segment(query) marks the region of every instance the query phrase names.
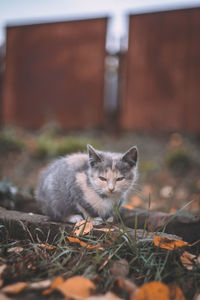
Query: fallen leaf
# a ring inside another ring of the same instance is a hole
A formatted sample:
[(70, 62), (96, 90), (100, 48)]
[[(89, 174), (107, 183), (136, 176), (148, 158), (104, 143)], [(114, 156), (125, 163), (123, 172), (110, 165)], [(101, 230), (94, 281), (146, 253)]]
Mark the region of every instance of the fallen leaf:
[(170, 293), (168, 287), (164, 284), (160, 282), (154, 281), (152, 281), (141, 286), (136, 297), (130, 300), (162, 300), (170, 300)]
[(10, 294), (17, 294), (21, 292), (23, 290), (28, 286), (28, 283), (26, 282), (19, 282), (17, 283), (13, 283), (15, 284), (8, 285), (2, 288), (2, 292)]
[(118, 259), (120, 260), (115, 261), (110, 268), (110, 272), (112, 276), (117, 277), (126, 277), (129, 273), (129, 265), (127, 261), (128, 260), (122, 259)]
[(185, 300), (185, 298), (183, 294), (183, 293), (179, 287), (179, 286), (172, 284), (168, 286), (170, 295), (170, 298), (168, 299), (173, 300)]
[(56, 277), (54, 280), (53, 280), (49, 289), (43, 291), (42, 294), (44, 295), (48, 295), (53, 292), (53, 290), (59, 286), (59, 285), (63, 284), (64, 280), (61, 276)]
[(10, 300), (10, 298), (9, 298), (4, 294), (0, 292), (0, 299), (3, 300)]
[(102, 295), (92, 296), (86, 299), (89, 300), (122, 300), (124, 299), (120, 298), (113, 293), (111, 292), (107, 292), (106, 294)]
[(118, 278), (117, 283), (118, 288), (121, 290), (125, 290), (128, 295), (130, 300), (134, 300), (138, 293), (139, 289), (136, 284), (132, 281), (128, 279), (122, 278)]
[(108, 228), (104, 227), (106, 228), (94, 228), (95, 231), (110, 232), (111, 232), (115, 231), (115, 228)]
[(48, 250), (52, 250), (56, 248), (57, 247), (53, 245), (49, 245), (48, 243), (44, 244), (37, 244), (38, 247), (43, 248)]
[(32, 289), (37, 290), (46, 288), (50, 287), (50, 286), (52, 282), (50, 279), (46, 279), (48, 280), (45, 280), (37, 282), (30, 283), (28, 286), (29, 289)]
[(132, 207), (133, 205), (133, 208), (137, 207), (142, 205), (142, 201), (140, 197), (136, 196), (133, 196), (129, 201), (129, 203)]
[(6, 251), (10, 253), (13, 252), (17, 254), (18, 254), (24, 250), (25, 249), (19, 246), (15, 246), (17, 247), (13, 247), (7, 250), (9, 251)]
[(181, 240), (174, 239), (170, 239), (170, 238), (164, 236), (160, 236), (154, 235), (154, 245), (161, 248), (169, 250), (173, 250), (177, 248), (185, 246), (189, 246), (189, 244), (188, 243)]
[(72, 237), (68, 236), (67, 235), (67, 239), (72, 243), (76, 243), (80, 244), (80, 246), (84, 247), (84, 246), (89, 249), (93, 249), (104, 250), (104, 248), (99, 245), (101, 244), (91, 245), (85, 242), (80, 240), (77, 238)]
[(192, 270), (194, 268), (194, 264), (198, 262), (197, 259), (198, 258), (194, 255), (186, 251), (184, 251), (182, 255), (181, 254), (180, 259), (182, 263), (187, 270)]
[(64, 296), (75, 299), (76, 300), (82, 300), (87, 299), (96, 288), (93, 282), (86, 278), (81, 276), (77, 276), (70, 278), (65, 281), (61, 284), (56, 287), (56, 289), (60, 291)]
[(134, 206), (129, 204), (126, 204), (122, 206), (127, 209), (132, 210), (134, 209)]
[(74, 227), (74, 235), (77, 236), (82, 236), (88, 234), (93, 228), (93, 224), (90, 222), (86, 220), (82, 220), (78, 222), (77, 222)]

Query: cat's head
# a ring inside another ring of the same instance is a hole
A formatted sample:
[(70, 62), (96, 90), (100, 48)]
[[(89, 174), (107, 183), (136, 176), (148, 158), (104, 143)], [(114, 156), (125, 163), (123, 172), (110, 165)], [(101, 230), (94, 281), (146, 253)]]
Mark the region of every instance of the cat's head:
[(113, 196), (119, 196), (130, 188), (136, 179), (137, 172), (137, 168), (138, 152), (135, 146), (131, 148), (123, 154), (117, 153), (112, 153), (99, 151), (95, 149), (90, 145), (87, 146), (88, 151), (89, 167), (90, 165), (89, 173), (90, 181), (94, 189), (101, 194), (108, 197)]

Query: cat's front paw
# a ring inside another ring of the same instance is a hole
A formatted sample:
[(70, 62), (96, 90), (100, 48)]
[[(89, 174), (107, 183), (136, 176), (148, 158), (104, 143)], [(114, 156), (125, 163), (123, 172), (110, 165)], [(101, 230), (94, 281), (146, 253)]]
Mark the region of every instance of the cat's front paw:
[(77, 215), (71, 215), (66, 218), (65, 217), (65, 222), (72, 223), (74, 224), (83, 220), (83, 217), (81, 215), (75, 214)]
[(104, 223), (103, 219), (101, 217), (97, 217), (95, 218), (91, 218), (90, 221), (94, 226), (100, 225)]
[(113, 223), (114, 218), (112, 217), (114, 216), (110, 216), (106, 221), (110, 223)]

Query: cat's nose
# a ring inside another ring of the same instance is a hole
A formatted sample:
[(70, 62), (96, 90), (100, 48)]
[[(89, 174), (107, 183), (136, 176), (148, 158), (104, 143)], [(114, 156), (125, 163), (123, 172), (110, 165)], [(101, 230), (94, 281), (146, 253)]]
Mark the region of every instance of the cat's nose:
[(114, 186), (109, 186), (108, 188), (110, 192), (113, 192), (114, 190)]

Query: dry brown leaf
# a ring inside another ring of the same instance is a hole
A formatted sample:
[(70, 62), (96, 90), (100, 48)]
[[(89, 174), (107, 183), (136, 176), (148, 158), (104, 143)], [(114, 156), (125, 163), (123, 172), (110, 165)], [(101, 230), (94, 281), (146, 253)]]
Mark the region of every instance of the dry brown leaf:
[(38, 247), (43, 248), (48, 250), (52, 250), (56, 248), (57, 247), (53, 245), (49, 245), (48, 243), (44, 244), (37, 244)]
[(164, 236), (160, 236), (154, 235), (154, 244), (155, 246), (169, 250), (173, 250), (180, 247), (187, 246), (191, 246), (188, 243), (181, 240), (173, 239), (168, 238)]
[(70, 278), (65, 281), (61, 284), (56, 287), (56, 289), (60, 291), (64, 296), (72, 298), (76, 300), (82, 300), (87, 299), (96, 288), (93, 282), (86, 278), (81, 276), (77, 276)]
[(4, 294), (0, 292), (0, 299), (3, 300), (10, 300), (10, 298), (9, 298)]
[(170, 300), (170, 295), (168, 287), (164, 284), (160, 282), (154, 281), (152, 281), (141, 286), (136, 297), (131, 299), (131, 300), (135, 299), (133, 300)]
[(186, 251), (184, 251), (182, 255), (181, 254), (180, 259), (182, 263), (187, 270), (192, 270), (194, 266), (194, 264), (196, 261), (196, 256)]
[(82, 236), (87, 234), (92, 231), (93, 227), (93, 226), (92, 222), (90, 222), (86, 220), (82, 220), (78, 222), (77, 222), (74, 227), (74, 235), (77, 236)]
[(28, 283), (26, 282), (19, 282), (17, 283), (13, 283), (15, 284), (8, 285), (2, 288), (2, 292), (10, 294), (17, 294), (21, 292), (23, 290), (28, 286)]
[(54, 289), (58, 286), (62, 284), (63, 284), (64, 280), (61, 276), (59, 276), (57, 277), (53, 280), (49, 289), (43, 291), (42, 294), (44, 295), (48, 295), (53, 292)]
[(117, 277), (121, 276), (122, 277), (126, 277), (129, 273), (129, 265), (127, 261), (128, 260), (122, 259), (118, 259), (120, 260), (115, 261), (110, 268), (110, 272), (112, 276)]
[(126, 291), (127, 294), (128, 292), (129, 298), (130, 300), (134, 300), (138, 293), (139, 288), (138, 288), (134, 282), (128, 279), (122, 278), (118, 278), (117, 282), (118, 288)]
[(111, 292), (107, 292), (106, 294), (102, 295), (92, 296), (86, 299), (89, 300), (122, 300), (124, 299), (120, 298), (113, 293)]
[(13, 247), (7, 250), (9, 251), (6, 251), (10, 253), (13, 252), (17, 254), (18, 254), (24, 250), (25, 249), (19, 246), (15, 246), (17, 247)]
[(170, 295), (170, 298), (168, 299), (173, 300), (185, 300), (185, 298), (180, 288), (179, 287), (179, 286), (172, 284), (168, 286)]
[(94, 228), (95, 231), (110, 232), (111, 232), (115, 231), (115, 228), (108, 228), (104, 227), (106, 228)]
[(84, 246), (89, 249), (93, 249), (104, 250), (104, 248), (99, 245), (101, 244), (92, 245), (85, 243), (87, 242), (81, 241), (77, 238), (72, 237), (68, 236), (67, 235), (67, 239), (72, 243), (76, 243), (80, 244), (80, 246), (84, 247)]

